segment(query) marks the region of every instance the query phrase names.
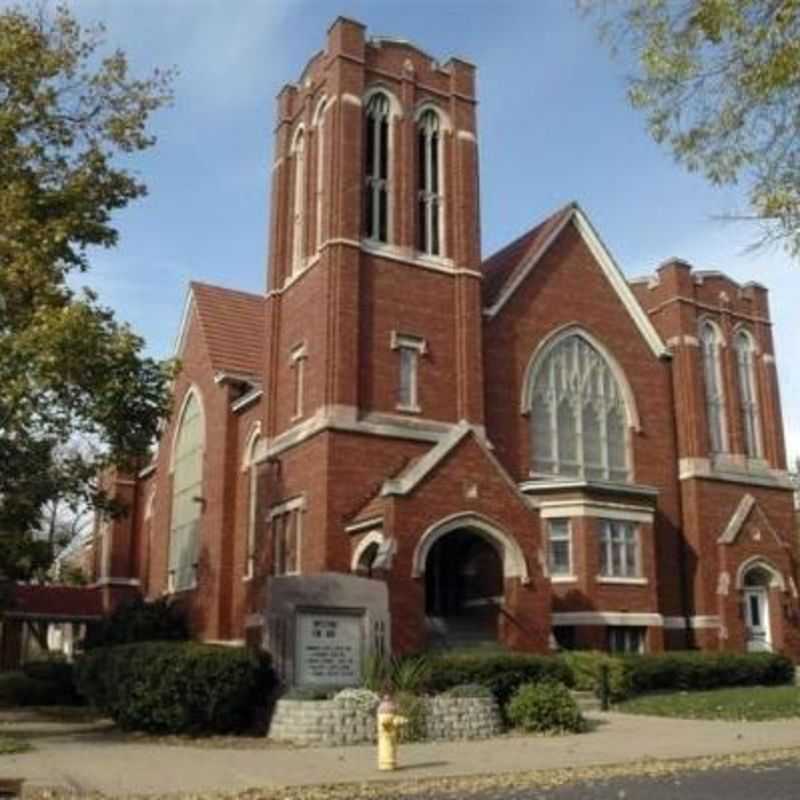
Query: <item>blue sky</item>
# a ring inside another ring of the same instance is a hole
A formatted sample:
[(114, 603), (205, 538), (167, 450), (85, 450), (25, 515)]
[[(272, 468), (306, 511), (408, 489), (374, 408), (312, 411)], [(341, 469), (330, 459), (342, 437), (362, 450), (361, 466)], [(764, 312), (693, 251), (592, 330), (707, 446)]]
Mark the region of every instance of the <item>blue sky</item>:
[(159, 144), (132, 164), (151, 189), (148, 197), (117, 215), (122, 240), (115, 250), (96, 253), (86, 281), (99, 290), (101, 298), (144, 335), (154, 356), (170, 355), (189, 278), (255, 291), (264, 289), (267, 239), (268, 189), (275, 96), (282, 85), (298, 76), (308, 57), (323, 46), (327, 26), (340, 13), (366, 23), (369, 34), (407, 38), (442, 60), (457, 54), (478, 65), (483, 249), (487, 255), (570, 199), (580, 201), (628, 276), (647, 273), (669, 256), (679, 256), (704, 269), (721, 269), (740, 281), (755, 279), (769, 286), (789, 452), (800, 457), (800, 373), (797, 310), (800, 306), (800, 269), (779, 248), (752, 254), (744, 251), (755, 231), (714, 219), (714, 215), (742, 208), (742, 191), (712, 189), (700, 177), (688, 175), (646, 135), (643, 118), (626, 104), (624, 84), (625, 64), (612, 59), (598, 42), (592, 24), (579, 16), (569, 0), (77, 0), (69, 4), (83, 20), (104, 20), (110, 42), (126, 50), (136, 71), (175, 64), (180, 70), (174, 107), (159, 113), (154, 122)]

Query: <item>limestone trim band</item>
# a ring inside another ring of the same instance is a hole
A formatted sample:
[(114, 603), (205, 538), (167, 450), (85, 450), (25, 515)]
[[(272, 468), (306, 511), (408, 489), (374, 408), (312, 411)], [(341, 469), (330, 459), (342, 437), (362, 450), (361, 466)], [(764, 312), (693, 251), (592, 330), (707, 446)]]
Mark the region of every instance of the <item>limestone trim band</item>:
[(551, 614), (551, 622), (552, 626), (563, 625), (586, 626), (624, 626), (647, 627), (664, 627), (664, 617), (659, 613), (611, 612), (586, 612), (560, 612)]
[(602, 518), (652, 524), (654, 519), (654, 509), (632, 505), (583, 499), (553, 500), (542, 500), (538, 505), (540, 516), (544, 519), (570, 517), (568, 518), (581, 517)]
[(670, 630), (684, 630), (688, 627), (695, 630), (706, 629), (717, 629), (721, 628), (721, 621), (719, 617), (714, 615), (700, 615), (687, 618), (682, 616), (664, 617), (664, 628)]

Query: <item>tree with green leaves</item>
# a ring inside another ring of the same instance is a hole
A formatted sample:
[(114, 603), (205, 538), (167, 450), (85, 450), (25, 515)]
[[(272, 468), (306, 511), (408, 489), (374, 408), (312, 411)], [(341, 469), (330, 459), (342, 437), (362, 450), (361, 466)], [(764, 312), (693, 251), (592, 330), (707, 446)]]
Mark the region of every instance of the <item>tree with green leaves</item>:
[(741, 183), (746, 189), (750, 207), (732, 217), (759, 221), (761, 231), (754, 245), (781, 240), (795, 257), (800, 257), (800, 0), (577, 0), (584, 9), (601, 17), (601, 30), (614, 49), (633, 53), (637, 69), (629, 84), (629, 97), (633, 106), (645, 112), (652, 137), (670, 148), (679, 162), (692, 171), (702, 172), (714, 185)]
[(108, 505), (96, 478), (105, 467), (135, 468), (147, 454), (168, 411), (172, 366), (144, 356), (144, 341), (102, 304), (90, 289), (75, 290), (75, 276), (88, 271), (92, 247), (112, 248), (118, 240), (112, 214), (146, 193), (146, 187), (121, 163), (155, 144), (147, 126), (153, 112), (171, 101), (172, 71), (158, 71), (144, 79), (131, 76), (123, 51), (104, 53), (104, 27), (81, 25), (65, 5), (53, 8), (43, 5), (0, 9), (0, 573), (21, 579), (45, 567), (53, 549), (37, 540), (45, 504), (60, 500), (102, 508)]

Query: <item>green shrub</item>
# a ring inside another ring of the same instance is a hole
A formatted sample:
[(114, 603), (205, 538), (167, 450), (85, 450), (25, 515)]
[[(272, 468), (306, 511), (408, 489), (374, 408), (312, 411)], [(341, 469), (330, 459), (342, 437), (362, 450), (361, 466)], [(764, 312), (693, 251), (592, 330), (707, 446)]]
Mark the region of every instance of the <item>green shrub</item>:
[(393, 698), (396, 708), (396, 713), (406, 718), (406, 724), (400, 728), (398, 738), (399, 742), (413, 742), (425, 740), (427, 733), (427, 704), (425, 698), (409, 692), (397, 692)]
[(769, 653), (725, 653), (671, 652), (662, 654), (628, 656), (624, 658), (625, 668), (633, 692), (638, 693), (672, 689), (683, 690), (701, 690), (732, 686), (788, 684), (794, 682), (794, 666), (790, 659), (782, 655)]
[(260, 655), (246, 649), (186, 642), (147, 642), (93, 650), (83, 655), (76, 668), (76, 680), (79, 691), (98, 709), (110, 715), (122, 728), (162, 733), (235, 733), (250, 730), (276, 687), (276, 679), (266, 655)]
[(334, 702), (353, 708), (357, 709), (371, 716), (374, 716), (381, 701), (380, 695), (370, 690), (361, 688), (345, 688), (336, 693), (333, 698)]
[(429, 693), (441, 693), (453, 687), (465, 684), (478, 684), (491, 690), (502, 709), (521, 685), (549, 680), (572, 685), (572, 673), (564, 662), (557, 657), (519, 654), (456, 654), (450, 655), (445, 653), (430, 659), (430, 673), (424, 687)]
[(574, 688), (581, 691), (593, 691), (600, 697), (602, 693), (601, 679), (603, 670), (607, 668), (609, 700), (616, 701), (624, 699), (630, 695), (631, 691), (630, 677), (626, 663), (619, 657), (600, 651), (571, 651), (560, 654), (561, 658), (570, 671)]
[(518, 688), (509, 702), (507, 711), (510, 722), (515, 726), (530, 732), (545, 733), (572, 733), (584, 731), (586, 725), (585, 721), (575, 701), (567, 687), (560, 683), (546, 681), (541, 683), (525, 684)]
[(161, 641), (183, 641), (189, 639), (189, 630), (185, 615), (169, 598), (163, 598), (153, 601), (145, 601), (141, 597), (116, 607), (113, 613), (95, 625), (90, 626), (84, 644), (86, 650), (138, 642)]
[(450, 688), (445, 691), (444, 695), (454, 698), (487, 698), (494, 697), (492, 691), (488, 688), (479, 684), (462, 684)]
[(424, 689), (430, 674), (430, 664), (427, 656), (390, 657), (381, 655), (373, 655), (366, 659), (362, 668), (362, 682), (365, 688), (380, 694), (388, 693), (405, 692), (415, 694)]
[(30, 706), (43, 706), (63, 704), (62, 691), (58, 684), (53, 682), (30, 677), (21, 671), (0, 673), (0, 707), (7, 708)]

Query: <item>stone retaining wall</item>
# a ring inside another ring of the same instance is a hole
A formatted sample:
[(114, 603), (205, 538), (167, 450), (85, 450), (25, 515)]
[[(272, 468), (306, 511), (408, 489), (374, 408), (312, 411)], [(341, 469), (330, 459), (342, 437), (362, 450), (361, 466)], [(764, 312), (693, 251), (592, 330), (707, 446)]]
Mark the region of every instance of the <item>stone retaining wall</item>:
[[(335, 746), (376, 742), (376, 713), (360, 704), (333, 700), (316, 701), (281, 699), (276, 704), (269, 731), (269, 737), (277, 741)], [(502, 723), (496, 701), (492, 698), (459, 698), (440, 696), (427, 699), (427, 738), (441, 740), (473, 739), (493, 736), (502, 732)]]
[(427, 738), (443, 740), (472, 739), (495, 736), (502, 732), (502, 722), (496, 701), (492, 698), (459, 698), (443, 696), (429, 698), (426, 721)]

